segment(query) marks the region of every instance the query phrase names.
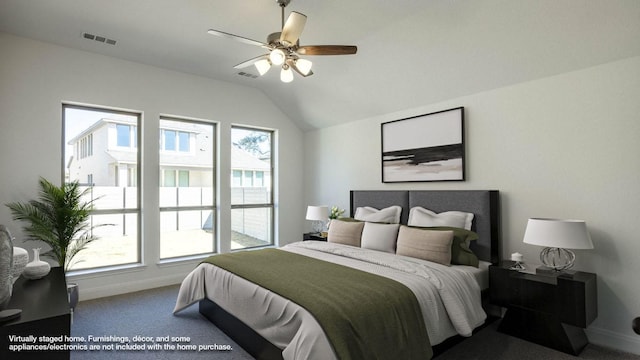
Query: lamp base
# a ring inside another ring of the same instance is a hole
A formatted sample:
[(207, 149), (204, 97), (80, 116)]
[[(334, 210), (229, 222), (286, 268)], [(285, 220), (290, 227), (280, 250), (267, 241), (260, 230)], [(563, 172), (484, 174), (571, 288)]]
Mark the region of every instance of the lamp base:
[(323, 230), (325, 229), (324, 222), (320, 220), (315, 220), (313, 223), (313, 230), (312, 228), (313, 233), (320, 235)]
[(575, 254), (571, 250), (560, 248), (546, 247), (541, 251), (540, 256), (540, 260), (545, 266), (555, 270), (560, 271), (568, 269), (573, 267), (575, 259)]

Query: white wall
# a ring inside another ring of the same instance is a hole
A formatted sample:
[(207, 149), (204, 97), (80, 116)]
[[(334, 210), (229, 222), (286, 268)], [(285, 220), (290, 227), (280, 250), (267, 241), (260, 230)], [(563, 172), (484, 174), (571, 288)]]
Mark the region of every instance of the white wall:
[[(598, 273), (599, 318), (588, 328), (588, 336), (592, 342), (640, 354), (640, 338), (631, 331), (631, 320), (640, 314), (640, 245), (636, 215), (640, 208), (640, 59), (636, 57), (587, 69), (464, 97), (307, 133), (305, 139), (307, 203), (320, 203), (340, 206), (348, 210), (350, 189), (498, 189), (501, 197), (503, 258), (516, 251), (523, 253), (527, 262), (539, 264), (538, 255), (541, 248), (523, 244), (522, 239), (528, 217), (578, 218), (586, 220), (594, 242), (595, 250), (577, 250), (576, 269)], [(460, 106), (465, 106), (467, 182), (381, 184), (380, 151), (380, 123)]]
[[(303, 231), (303, 185), (300, 180), (303, 157), (303, 133), (262, 93), (254, 89), (62, 47), (0, 33), (0, 170), (0, 204), (16, 201), (23, 201), (36, 197), (38, 176), (43, 176), (59, 184), (62, 169), (61, 102), (66, 101), (115, 107), (143, 112), (143, 210), (144, 260), (145, 266), (124, 272), (73, 277), (81, 286), (81, 296), (86, 299), (180, 282), (198, 261), (158, 265), (159, 251), (158, 242), (152, 239), (159, 239), (158, 190), (158, 117), (162, 114), (213, 120), (218, 122), (220, 148), (218, 165), (220, 173), (218, 185), (221, 190), (218, 198), (221, 238), (230, 239), (230, 195), (226, 189), (230, 189), (230, 124), (252, 125), (276, 130), (279, 180), (276, 185), (277, 211), (276, 238), (299, 240)], [(6, 224), (17, 239), (16, 245), (31, 248), (38, 246), (33, 242), (22, 243), (22, 225), (12, 221), (8, 208), (0, 205), (0, 223)], [(228, 252), (229, 244), (223, 243), (219, 249)]]

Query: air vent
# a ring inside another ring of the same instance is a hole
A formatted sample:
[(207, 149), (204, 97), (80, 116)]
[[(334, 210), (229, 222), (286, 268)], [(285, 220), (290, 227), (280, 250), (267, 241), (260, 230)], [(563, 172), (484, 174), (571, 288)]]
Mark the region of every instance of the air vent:
[(258, 75), (253, 74), (242, 71), (241, 71), (236, 74), (242, 76), (250, 78), (252, 78), (254, 79), (258, 77)]
[(96, 35), (89, 33), (85, 32), (83, 33), (82, 34), (83, 38), (90, 40), (94, 40), (94, 41), (111, 45), (116, 45), (116, 40), (110, 39), (100, 35)]

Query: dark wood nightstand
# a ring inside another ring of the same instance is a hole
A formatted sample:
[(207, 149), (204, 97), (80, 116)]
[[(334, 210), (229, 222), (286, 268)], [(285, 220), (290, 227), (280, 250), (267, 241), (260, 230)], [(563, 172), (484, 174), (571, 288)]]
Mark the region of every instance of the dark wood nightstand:
[(516, 271), (508, 269), (515, 263), (511, 261), (504, 261), (498, 266), (489, 266), (490, 284), (490, 303), (508, 308), (498, 329), (499, 331), (573, 355), (578, 355), (588, 343), (584, 330), (597, 316), (597, 274), (576, 271), (573, 275), (563, 274), (536, 274)]
[(319, 235), (316, 233), (304, 233), (303, 236), (303, 241), (313, 240), (318, 241), (327, 241), (327, 237), (323, 237)]
[(58, 350), (50, 351), (46, 350), (30, 351), (9, 351), (9, 336), (13, 335), (27, 337), (32, 335), (38, 338), (42, 336), (61, 338), (62, 341), (39, 341), (35, 344), (50, 344), (63, 346), (70, 343), (63, 336), (70, 337), (70, 330), (71, 314), (68, 299), (65, 276), (61, 267), (53, 267), (48, 275), (41, 279), (35, 280), (28, 280), (21, 276), (14, 285), (13, 292), (8, 308), (18, 308), (23, 310), (19, 318), (0, 324), (0, 358), (9, 360), (18, 359), (53, 359), (68, 360), (70, 356), (69, 350)]

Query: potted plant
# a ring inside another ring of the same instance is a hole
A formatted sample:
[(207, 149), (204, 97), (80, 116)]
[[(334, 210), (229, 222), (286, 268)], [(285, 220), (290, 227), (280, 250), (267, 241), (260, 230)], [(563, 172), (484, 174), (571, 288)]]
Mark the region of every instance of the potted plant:
[[(95, 199), (88, 201), (83, 200), (89, 189), (81, 190), (78, 180), (58, 186), (41, 177), (39, 181), (40, 189), (38, 198), (24, 203), (17, 202), (6, 204), (11, 211), (14, 220), (22, 221), (27, 223), (23, 228), (27, 240), (39, 240), (47, 244), (51, 249), (42, 255), (52, 257), (62, 268), (65, 275), (73, 264), (72, 259), (90, 243), (97, 239), (92, 230), (100, 225), (92, 226), (89, 221)], [(71, 309), (74, 309), (77, 302), (77, 284), (69, 284)]]

